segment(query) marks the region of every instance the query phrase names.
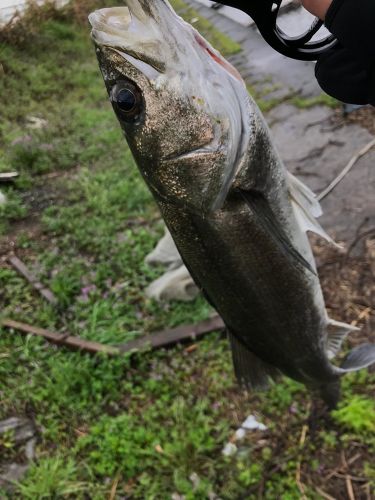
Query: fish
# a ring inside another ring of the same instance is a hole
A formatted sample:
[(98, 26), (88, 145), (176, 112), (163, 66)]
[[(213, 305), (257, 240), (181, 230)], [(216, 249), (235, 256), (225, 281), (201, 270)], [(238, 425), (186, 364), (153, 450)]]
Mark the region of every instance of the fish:
[(316, 219), (323, 213), (313, 192), (286, 170), (273, 144), (269, 129), (238, 71), (191, 26), (177, 15), (167, 0), (126, 0), (126, 6), (100, 9), (90, 14), (91, 34), (102, 75), (115, 113), (140, 172), (155, 200), (185, 265), (199, 288), (224, 321), (230, 342), (235, 374), (240, 384), (248, 389), (262, 389), (283, 374), (304, 384), (333, 408), (340, 398), (340, 380), (343, 375), (369, 366), (375, 362), (375, 344), (364, 344), (352, 349), (339, 366), (331, 362), (341, 349), (346, 336), (358, 328), (329, 318), (326, 309), (315, 262), (307, 232), (311, 231), (333, 242)]

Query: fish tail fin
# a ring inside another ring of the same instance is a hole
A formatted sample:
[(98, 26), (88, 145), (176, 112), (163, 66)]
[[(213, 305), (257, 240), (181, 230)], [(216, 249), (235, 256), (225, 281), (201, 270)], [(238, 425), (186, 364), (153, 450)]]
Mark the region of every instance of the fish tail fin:
[(334, 367), (335, 374), (339, 377), (331, 382), (330, 382), (319, 387), (319, 395), (327, 405), (329, 409), (335, 409), (340, 398), (340, 376), (341, 376), (347, 373), (357, 371), (369, 367), (375, 363), (375, 344), (363, 344), (350, 351), (342, 363), (340, 367)]
[(265, 362), (248, 349), (240, 339), (228, 331), (228, 334), (231, 346), (232, 356), (235, 374), (239, 384), (249, 390), (263, 390), (267, 388), (269, 384), (269, 378), (273, 379), (277, 378), (279, 374), (278, 370)]
[(353, 349), (352, 349), (342, 363), (339, 369), (342, 374), (346, 373), (361, 370), (359, 369), (367, 368), (374, 364), (375, 364), (375, 344), (363, 344)]
[[(335, 367), (336, 371), (338, 375), (353, 371), (356, 371), (370, 366), (375, 363), (375, 344), (366, 343), (354, 348), (347, 356), (342, 363), (340, 367)], [(327, 330), (326, 349), (327, 358), (332, 359), (339, 351), (343, 342), (348, 334), (353, 331), (358, 331), (359, 328), (330, 319)]]

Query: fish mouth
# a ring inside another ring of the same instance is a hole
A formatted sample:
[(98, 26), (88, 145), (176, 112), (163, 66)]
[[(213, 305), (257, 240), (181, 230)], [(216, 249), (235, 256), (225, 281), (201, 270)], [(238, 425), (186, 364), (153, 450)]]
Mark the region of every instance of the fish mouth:
[(92, 27), (92, 36), (95, 42), (99, 45), (108, 45), (109, 43), (113, 44), (117, 38), (123, 41), (124, 34), (130, 27), (132, 20), (131, 12), (127, 6), (121, 7), (105, 8), (92, 12), (88, 17), (90, 23)]
[(199, 147), (195, 149), (180, 153), (168, 155), (161, 160), (167, 162), (179, 160), (184, 159), (193, 159), (202, 157), (215, 155), (220, 153), (220, 150), (216, 148), (208, 146), (202, 146), (204, 147)]
[(151, 2), (143, 0), (125, 0), (125, 6), (104, 8), (92, 12), (88, 17), (90, 23), (92, 28), (92, 38), (99, 45), (131, 50), (138, 46), (141, 51), (145, 53), (158, 44), (158, 39), (163, 31), (162, 28), (167, 28), (170, 23), (172, 16), (174, 22), (179, 18), (168, 3), (163, 0), (155, 2)]
[(165, 50), (165, 41), (170, 30), (169, 26), (178, 24), (182, 21), (167, 2), (163, 0), (152, 2), (144, 0), (126, 0), (126, 6), (105, 8), (95, 11), (89, 15), (89, 21), (92, 27), (91, 36), (97, 47), (105, 47), (119, 51), (123, 55), (127, 54), (135, 60), (144, 62), (152, 67), (160, 73), (165, 71), (166, 62), (163, 54)]

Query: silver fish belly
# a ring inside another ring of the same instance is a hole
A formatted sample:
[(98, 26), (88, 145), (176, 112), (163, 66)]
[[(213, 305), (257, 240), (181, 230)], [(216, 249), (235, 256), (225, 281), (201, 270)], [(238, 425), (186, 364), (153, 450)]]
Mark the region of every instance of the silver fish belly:
[(269, 378), (283, 373), (318, 391), (328, 404), (334, 405), (338, 399), (339, 379), (344, 373), (366, 367), (375, 362), (375, 346), (367, 344), (353, 350), (339, 368), (329, 361), (338, 353), (345, 336), (355, 328), (328, 318), (313, 256), (306, 232), (313, 231), (330, 239), (317, 222), (321, 209), (313, 193), (285, 169), (272, 144), (268, 129), (255, 103), (249, 96), (238, 72), (189, 25), (180, 19), (165, 0), (127, 0), (127, 7), (101, 10), (89, 15), (100, 68), (114, 109), (139, 168), (158, 205), (186, 266), (209, 301), (222, 316), (229, 333), (237, 379), (248, 387), (265, 387)]

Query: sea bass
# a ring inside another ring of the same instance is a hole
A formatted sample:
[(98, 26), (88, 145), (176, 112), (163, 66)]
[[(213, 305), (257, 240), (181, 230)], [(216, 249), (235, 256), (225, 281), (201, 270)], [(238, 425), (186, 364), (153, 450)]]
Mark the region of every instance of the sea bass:
[(337, 354), (346, 335), (355, 328), (328, 318), (313, 256), (306, 232), (311, 231), (330, 239), (315, 219), (321, 214), (321, 208), (313, 193), (286, 170), (273, 146), (268, 129), (256, 105), (249, 95), (240, 74), (192, 27), (177, 15), (166, 0), (127, 0), (126, 7), (100, 9), (89, 16), (99, 64), (113, 107), (140, 171), (155, 199), (185, 264), (197, 284), (224, 320), (230, 339), (235, 372), (239, 381), (247, 387), (259, 388), (266, 386), (269, 379), (283, 373), (317, 391), (331, 407), (338, 401), (340, 377), (347, 372), (367, 367), (375, 361), (375, 345), (368, 344), (355, 348), (338, 368), (329, 361)]

